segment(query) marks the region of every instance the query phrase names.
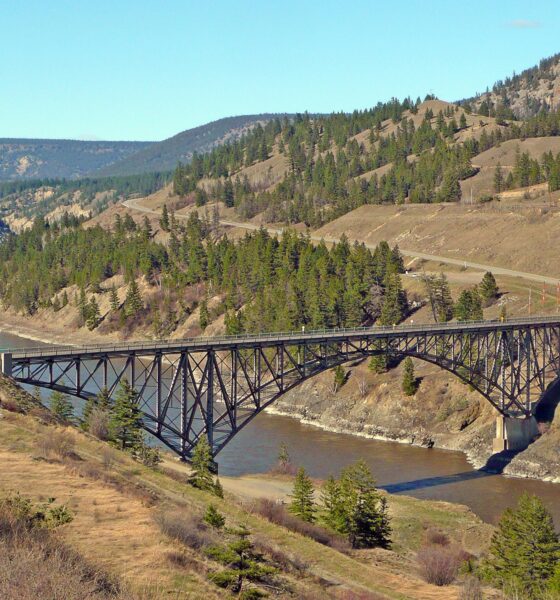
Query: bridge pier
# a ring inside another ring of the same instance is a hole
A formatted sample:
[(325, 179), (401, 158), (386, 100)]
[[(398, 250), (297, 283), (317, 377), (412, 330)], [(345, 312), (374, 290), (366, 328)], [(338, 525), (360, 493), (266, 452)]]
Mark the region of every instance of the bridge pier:
[(7, 376), (12, 376), (12, 353), (0, 353), (0, 372)]
[(537, 422), (534, 416), (521, 418), (499, 415), (496, 419), (496, 436), (493, 441), (493, 452), (496, 453), (510, 450), (515, 451), (523, 450), (528, 447), (533, 440), (538, 434), (538, 427)]

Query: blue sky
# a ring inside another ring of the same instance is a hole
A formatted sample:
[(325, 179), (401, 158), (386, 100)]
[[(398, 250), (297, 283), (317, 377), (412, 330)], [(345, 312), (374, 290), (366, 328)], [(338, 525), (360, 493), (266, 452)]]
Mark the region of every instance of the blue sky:
[(391, 97), (420, 96), (430, 93), (451, 100), (471, 95), (505, 76), (537, 63), (541, 58), (560, 51), (560, 2), (556, 0), (492, 0), (461, 2), (434, 0), (273, 1), (165, 0), (0, 0), (0, 137), (34, 137), (157, 140), (220, 117), (261, 112), (327, 112), (367, 107)]

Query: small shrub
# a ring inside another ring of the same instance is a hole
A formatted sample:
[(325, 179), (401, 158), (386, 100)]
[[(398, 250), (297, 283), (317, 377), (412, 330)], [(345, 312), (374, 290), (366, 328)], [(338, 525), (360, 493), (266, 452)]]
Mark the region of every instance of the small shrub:
[(107, 411), (96, 407), (92, 411), (88, 420), (88, 429), (90, 434), (103, 441), (107, 441), (110, 435), (109, 428), (109, 415)]
[(483, 600), (481, 585), (479, 580), (475, 577), (469, 576), (465, 581), (460, 591), (459, 600)]
[(67, 458), (74, 455), (75, 440), (68, 432), (56, 431), (46, 433), (38, 437), (36, 443), (37, 448), (44, 457), (48, 458), (53, 455), (57, 455), (61, 458)]
[(158, 448), (154, 448), (142, 443), (134, 454), (134, 458), (138, 460), (144, 465), (151, 468), (155, 468), (158, 464), (162, 462), (161, 454)]
[(101, 450), (101, 457), (103, 466), (105, 470), (109, 470), (115, 462), (115, 452), (111, 448), (105, 447)]
[(155, 520), (161, 531), (169, 537), (191, 548), (197, 550), (207, 546), (214, 542), (214, 537), (211, 532), (198, 516), (186, 512), (180, 513), (161, 512), (155, 516)]
[(449, 545), (450, 542), (448, 536), (444, 533), (438, 530), (434, 529), (427, 529), (425, 536), (426, 544), (429, 545), (450, 546)]
[(438, 545), (425, 546), (420, 549), (417, 554), (417, 561), (421, 575), (426, 582), (434, 585), (441, 586), (450, 585), (456, 579), (462, 560), (461, 555), (456, 549)]
[(324, 545), (329, 546), (342, 552), (348, 552), (350, 548), (348, 541), (338, 534), (332, 532), (318, 525), (306, 522), (288, 512), (284, 506), (269, 499), (261, 498), (254, 503), (251, 508), (253, 512), (274, 523), (295, 532), (310, 538)]
[(4, 400), (0, 401), (0, 407), (10, 412), (18, 413), (22, 413), (23, 411), (18, 405), (16, 401), (9, 399)]

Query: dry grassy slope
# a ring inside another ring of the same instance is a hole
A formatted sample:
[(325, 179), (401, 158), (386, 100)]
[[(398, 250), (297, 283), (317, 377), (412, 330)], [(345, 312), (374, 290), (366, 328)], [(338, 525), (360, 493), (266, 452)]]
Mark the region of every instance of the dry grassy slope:
[(409, 250), (467, 260), (551, 276), (560, 276), (560, 264), (557, 259), (556, 245), (560, 232), (560, 211), (543, 209), (509, 209), (505, 206), (499, 209), (460, 205), (431, 205), (375, 206), (365, 205), (321, 227), (313, 234), (335, 239), (345, 233), (350, 239), (376, 244), (383, 240)]
[[(212, 500), (231, 522), (245, 522), (253, 532), (310, 566), (304, 575), (288, 575), (287, 580), (294, 590), (293, 595), (281, 594), (281, 598), (293, 597), (329, 598), (333, 592), (345, 589), (374, 592), (381, 598), (436, 600), (451, 600), (458, 597), (458, 589), (452, 586), (442, 589), (424, 583), (415, 573), (413, 551), (421, 543), (424, 527), (437, 527), (472, 552), (479, 552), (487, 545), (491, 529), (464, 507), (438, 502), (426, 502), (404, 497), (389, 497), (398, 551), (359, 552), (346, 556), (245, 512), (229, 494), (223, 502), (161, 473), (143, 467), (122, 454), (112, 450), (112, 460), (107, 462), (105, 445), (75, 430), (69, 430), (67, 434), (74, 437), (77, 457), (61, 461), (56, 458), (37, 460), (36, 438), (53, 433), (53, 426), (47, 426), (33, 417), (13, 414), (0, 407), (0, 454), (1, 466), (0, 494), (17, 490), (37, 501), (54, 496), (58, 501), (67, 503), (74, 513), (74, 521), (59, 530), (59, 534), (89, 560), (137, 587), (157, 587), (158, 597), (193, 598), (223, 598), (224, 594), (208, 583), (203, 576), (209, 562), (199, 553), (179, 546), (161, 534), (152, 517), (163, 505), (170, 511), (199, 512)], [(178, 551), (187, 556), (187, 566), (179, 566), (167, 559), (168, 553)]]
[[(543, 153), (551, 151), (555, 156), (560, 150), (560, 137), (540, 137), (521, 140), (509, 140), (474, 157), (471, 162), (475, 166), (480, 168), (479, 172), (474, 176), (461, 182), (462, 195), (464, 199), (470, 198), (471, 190), (474, 201), (482, 196), (494, 194), (494, 175), (496, 166), (500, 163), (505, 175), (513, 170), (517, 148), (522, 152), (527, 152), (534, 159), (541, 160)], [(543, 200), (548, 198), (546, 183), (538, 186), (509, 191), (499, 195), (501, 198), (516, 197), (522, 199), (523, 195), (527, 192), (535, 196), (543, 196)]]

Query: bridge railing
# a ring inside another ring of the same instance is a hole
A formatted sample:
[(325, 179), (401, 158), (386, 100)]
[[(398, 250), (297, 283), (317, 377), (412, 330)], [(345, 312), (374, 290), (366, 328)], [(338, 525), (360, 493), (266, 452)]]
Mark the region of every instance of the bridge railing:
[(358, 336), (368, 333), (384, 335), (394, 333), (418, 333), (464, 331), (480, 328), (488, 328), (499, 329), (519, 325), (560, 324), (560, 316), (537, 316), (524, 318), (513, 318), (505, 320), (482, 320), (429, 324), (420, 324), (405, 323), (393, 326), (369, 326), (354, 328), (335, 328), (304, 331), (274, 332), (255, 334), (240, 334), (225, 336), (187, 338), (167, 341), (141, 342), (132, 342), (124, 344), (95, 344), (82, 346), (70, 345), (48, 345), (41, 347), (6, 349), (0, 351), (9, 352), (17, 359), (44, 355), (51, 356), (70, 354), (106, 352), (110, 353), (147, 350), (151, 351), (178, 348), (192, 348), (233, 344), (242, 342), (246, 343), (276, 340), (280, 342), (292, 341), (297, 342), (318, 339), (331, 338), (336, 339), (346, 336)]

